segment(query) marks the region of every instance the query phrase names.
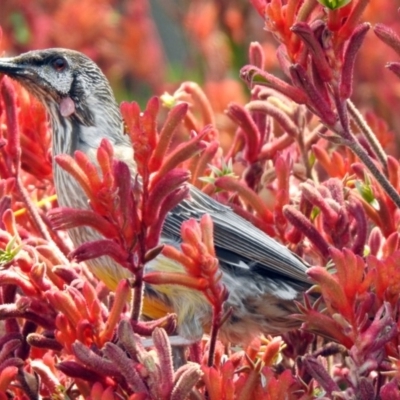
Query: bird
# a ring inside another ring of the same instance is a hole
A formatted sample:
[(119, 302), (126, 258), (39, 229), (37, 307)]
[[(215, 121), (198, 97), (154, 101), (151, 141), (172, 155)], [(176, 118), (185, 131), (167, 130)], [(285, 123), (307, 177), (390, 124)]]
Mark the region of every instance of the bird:
[[(177, 205), (167, 216), (161, 235), (161, 242), (179, 246), (181, 223), (190, 218), (200, 219), (206, 213), (211, 216), (214, 226), (214, 244), (222, 275), (222, 280), (229, 294), (224, 307), (231, 312), (219, 332), (221, 341), (239, 344), (249, 343), (250, 339), (260, 334), (279, 335), (299, 327), (301, 322), (291, 316), (298, 311), (296, 304), (313, 284), (307, 275), (308, 264), (284, 246), (224, 205), (190, 185), (190, 196)], [(16, 56), (0, 58), (0, 73), (8, 76), (23, 86), (44, 105), (48, 113), (52, 135), (52, 157), (61, 154), (74, 155), (75, 151), (81, 150), (96, 164), (96, 151), (104, 137), (113, 145), (115, 157), (129, 165), (133, 180), (136, 172), (131, 141), (124, 133), (124, 125), (120, 110), (108, 80), (95, 62), (81, 52), (59, 48), (30, 51)], [(201, 338), (212, 317), (212, 310), (202, 293), (182, 286), (158, 285), (145, 285), (143, 314), (148, 318), (153, 318), (166, 311), (173, 311), (177, 316), (177, 331), (182, 337), (195, 340)], [(54, 183), (59, 205), (86, 210), (89, 206), (85, 194), (76, 181), (53, 161)], [(96, 276), (110, 287), (115, 287), (120, 280), (132, 275), (109, 257), (102, 257), (88, 262), (89, 267)], [(183, 272), (183, 266), (161, 254), (145, 265), (145, 272), (164, 271)], [(87, 227), (69, 229), (69, 234), (75, 246), (98, 239), (100, 234)]]

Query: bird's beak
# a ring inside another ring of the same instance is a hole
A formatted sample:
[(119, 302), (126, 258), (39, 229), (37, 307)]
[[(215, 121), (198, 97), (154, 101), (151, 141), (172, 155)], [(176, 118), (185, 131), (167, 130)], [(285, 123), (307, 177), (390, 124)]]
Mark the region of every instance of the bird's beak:
[(4, 74), (9, 76), (12, 77), (17, 77), (26, 75), (28, 71), (27, 67), (22, 65), (15, 62), (13, 58), (0, 58), (0, 74)]

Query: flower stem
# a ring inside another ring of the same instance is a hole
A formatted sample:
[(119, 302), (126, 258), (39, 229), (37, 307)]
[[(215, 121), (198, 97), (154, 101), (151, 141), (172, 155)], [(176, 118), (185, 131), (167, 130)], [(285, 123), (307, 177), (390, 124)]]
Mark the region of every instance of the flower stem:
[(136, 321), (136, 323), (139, 319), (141, 314), (142, 309), (143, 285), (143, 267), (141, 268), (137, 266), (136, 268), (135, 279), (133, 286), (133, 292), (132, 307), (131, 320)]
[(387, 155), (384, 151), (381, 145), (377, 139), (376, 136), (359, 111), (352, 102), (348, 98), (347, 103), (347, 109), (350, 115), (359, 128), (360, 129), (370, 145), (376, 156), (381, 163), (384, 169), (386, 175), (388, 174), (387, 165)]
[(334, 91), (334, 97), (340, 122), (340, 124), (336, 124), (332, 129), (344, 140), (344, 144), (348, 146), (359, 158), (375, 178), (383, 189), (396, 205), (400, 209), (400, 196), (399, 194), (387, 178), (378, 168), (365, 150), (356, 139), (350, 129), (346, 104), (348, 104), (340, 98), (339, 92), (336, 87)]
[(210, 335), (209, 346), (209, 350), (207, 364), (210, 367), (212, 367), (214, 363), (215, 352), (217, 339), (218, 337), (218, 332), (220, 328), (221, 325), (222, 309), (219, 304), (219, 307), (213, 307), (213, 318), (211, 330)]

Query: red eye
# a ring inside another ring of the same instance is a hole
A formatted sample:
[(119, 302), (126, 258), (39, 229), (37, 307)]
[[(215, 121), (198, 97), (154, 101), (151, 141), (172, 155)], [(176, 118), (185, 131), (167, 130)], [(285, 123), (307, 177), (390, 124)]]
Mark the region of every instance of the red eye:
[(52, 65), (54, 69), (58, 72), (60, 72), (64, 70), (67, 66), (67, 62), (64, 58), (58, 57), (60, 58), (57, 58), (52, 61)]

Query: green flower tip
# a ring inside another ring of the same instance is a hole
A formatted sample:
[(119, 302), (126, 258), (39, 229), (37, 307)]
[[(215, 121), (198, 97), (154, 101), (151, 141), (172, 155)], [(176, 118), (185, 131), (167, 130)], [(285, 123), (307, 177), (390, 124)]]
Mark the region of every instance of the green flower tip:
[(9, 242), (4, 250), (0, 248), (0, 270), (3, 269), (6, 264), (12, 261), (22, 248), (22, 245), (16, 245), (16, 237), (14, 236)]
[(331, 10), (335, 10), (343, 7), (350, 3), (351, 0), (318, 0), (319, 3), (328, 8)]
[(365, 182), (357, 181), (355, 183), (356, 188), (364, 200), (368, 202), (375, 210), (379, 210), (380, 206), (379, 207), (379, 203), (375, 197), (372, 186), (369, 180), (368, 178)]
[(169, 94), (170, 93), (165, 92), (164, 94), (160, 96), (161, 101), (163, 106), (167, 108), (168, 109), (172, 109), (177, 103), (177, 102), (174, 96)]
[(209, 176), (205, 177), (200, 177), (199, 180), (206, 183), (213, 184), (215, 183), (216, 179), (222, 177), (226, 176), (230, 176), (236, 178), (237, 178), (233, 171), (232, 159), (231, 159), (226, 163), (223, 159), (222, 162), (221, 169), (218, 168), (212, 165), (208, 165), (211, 170), (211, 174)]

